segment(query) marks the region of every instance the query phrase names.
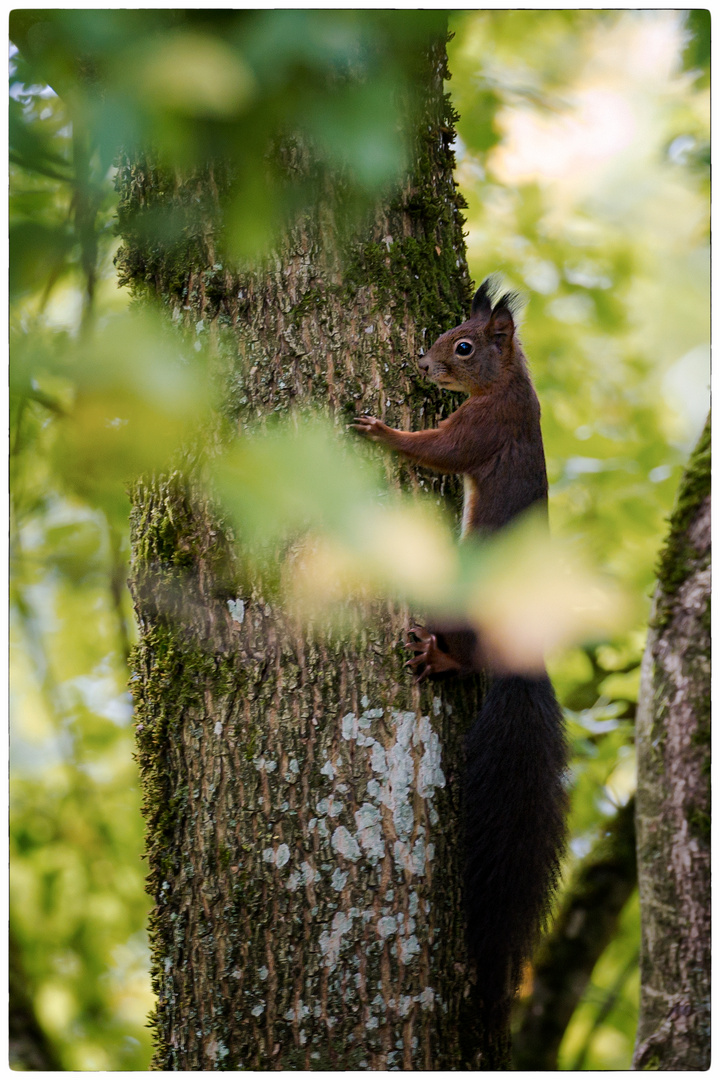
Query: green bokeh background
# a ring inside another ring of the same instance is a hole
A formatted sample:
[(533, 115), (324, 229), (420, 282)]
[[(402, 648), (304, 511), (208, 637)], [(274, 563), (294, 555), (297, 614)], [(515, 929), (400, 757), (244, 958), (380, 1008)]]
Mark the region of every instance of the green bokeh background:
[[(150, 137), (172, 166), (191, 168), (209, 152), (235, 157), (239, 196), (228, 209), (228, 255), (242, 257), (266, 245), (286, 209), (314, 196), (310, 187), (268, 190), (260, 178), (269, 135), (300, 125), (329, 161), (352, 174), (347, 206), (360, 215), (404, 163), (387, 99), (407, 92), (412, 56), (439, 13), (285, 12), (54, 12), (53, 48), (11, 60), (11, 586), (10, 596), (11, 814), (11, 919), (21, 976), (56, 1061), (64, 1070), (145, 1069), (150, 1058), (148, 959), (139, 789), (133, 751), (127, 657), (134, 633), (127, 590), (127, 481), (138, 469), (160, 467), (189, 424), (199, 424), (208, 401), (205, 350), (171, 342), (159, 321), (129, 311), (127, 291), (116, 287), (112, 257), (117, 245), (112, 162), (120, 144)], [(522, 336), (541, 399), (551, 492), (551, 525), (632, 598), (633, 619), (611, 640), (568, 649), (551, 658), (551, 671), (568, 714), (574, 747), (571, 863), (586, 854), (616, 804), (628, 798), (634, 787), (632, 725), (655, 560), (684, 463), (704, 423), (709, 398), (709, 16), (701, 11), (504, 11), (453, 15), (449, 91), (458, 110), (457, 179), (467, 200), (468, 260), (475, 280), (499, 269), (528, 299)], [(625, 910), (617, 937), (599, 962), (561, 1048), (561, 1068), (628, 1068), (637, 1009), (638, 906), (636, 897)], [(96, 75), (109, 90), (96, 95), (73, 66), (79, 40), (98, 57)], [(188, 83), (177, 83), (177, 57), (183, 57)], [(136, 366), (117, 363), (128, 354), (142, 358)], [(360, 66), (366, 82), (348, 77)]]

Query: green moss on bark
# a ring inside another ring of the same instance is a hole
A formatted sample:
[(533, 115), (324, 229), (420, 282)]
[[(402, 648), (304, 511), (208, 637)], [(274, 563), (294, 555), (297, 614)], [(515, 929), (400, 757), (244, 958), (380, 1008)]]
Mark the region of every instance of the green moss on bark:
[[(455, 692), (416, 688), (403, 669), (402, 639), (409, 613), (380, 603), (368, 605), (362, 624), (342, 640), (331, 629), (302, 629), (248, 585), (240, 621), (227, 609), (239, 579), (195, 474), (136, 485), (133, 515), (133, 589), (142, 634), (134, 658), (139, 752), (148, 825), (149, 884), (156, 904), (151, 926), (154, 986), (158, 995), (155, 1065), (164, 1069), (413, 1068), (499, 1067), (507, 1063), (507, 1031), (484, 1032), (464, 958), (458, 819), (462, 730), (478, 705), (479, 687), (473, 683)], [(328, 184), (322, 207), (293, 224), (275, 259), (252, 271), (229, 270), (214, 264), (223, 208), (209, 185), (195, 177), (177, 189), (142, 163), (120, 168), (126, 243), (118, 262), (140, 295), (154, 293), (183, 326), (204, 319), (221, 359), (223, 413), (229, 430), (241, 422), (316, 404), (338, 417), (345, 410), (374, 409), (398, 424), (427, 427), (454, 406), (420, 379), (414, 361), (421, 347), (468, 313), (470, 290), (462, 239), (462, 203), (452, 179), (452, 113), (442, 90), (446, 56), (439, 42), (426, 71), (427, 103), (416, 143), (415, 165), (397, 193), (379, 207), (362, 235), (350, 236), (342, 212), (343, 189)], [(172, 206), (178, 201), (181, 229), (171, 244), (133, 224), (133, 207)], [(386, 459), (393, 482), (428, 487), (440, 497), (458, 485)], [(199, 183), (198, 221), (183, 222)]]
[[(703, 432), (691, 457), (679, 489), (675, 507), (670, 519), (668, 537), (659, 557), (657, 571), (660, 599), (653, 623), (660, 631), (671, 618), (673, 600), (678, 590), (687, 577), (689, 566), (695, 566), (697, 556), (696, 548), (690, 535), (690, 528), (703, 501), (710, 496), (711, 474), (711, 423), (709, 414)], [(709, 602), (703, 617), (705, 625), (709, 628)]]
[(655, 607), (643, 663), (637, 717), (638, 776), (638, 867), (642, 915), (641, 1004), (634, 1064), (635, 1068), (704, 1069), (709, 1063), (710, 908), (709, 841), (710, 641), (708, 615), (710, 583), (710, 419), (687, 467), (670, 524), (670, 535), (661, 555)]

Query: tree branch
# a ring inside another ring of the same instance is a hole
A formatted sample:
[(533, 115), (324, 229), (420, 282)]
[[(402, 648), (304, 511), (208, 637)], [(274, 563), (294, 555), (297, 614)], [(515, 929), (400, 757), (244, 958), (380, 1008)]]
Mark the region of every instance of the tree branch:
[(557, 1053), (568, 1023), (589, 981), (593, 968), (615, 933), (620, 914), (636, 885), (637, 877), (635, 850), (634, 798), (620, 808), (605, 833), (582, 864), (555, 922), (553, 930), (541, 947), (534, 969), (534, 987), (532, 995), (521, 1009), (521, 1019), (514, 1041), (515, 1066), (519, 1069), (557, 1069)]

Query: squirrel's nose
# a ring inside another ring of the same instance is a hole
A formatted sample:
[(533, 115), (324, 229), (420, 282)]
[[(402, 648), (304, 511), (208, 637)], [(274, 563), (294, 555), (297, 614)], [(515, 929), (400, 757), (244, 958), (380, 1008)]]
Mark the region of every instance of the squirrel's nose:
[(428, 360), (426, 355), (421, 355), (418, 360), (418, 366), (421, 371), (428, 372), (430, 364)]

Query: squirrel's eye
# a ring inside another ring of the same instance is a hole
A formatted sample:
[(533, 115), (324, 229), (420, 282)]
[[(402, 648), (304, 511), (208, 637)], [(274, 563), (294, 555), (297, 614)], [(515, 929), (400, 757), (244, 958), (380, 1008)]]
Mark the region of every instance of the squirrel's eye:
[(457, 343), (455, 350), (456, 354), (463, 357), (469, 356), (473, 351), (474, 347), (471, 342), (463, 340)]

